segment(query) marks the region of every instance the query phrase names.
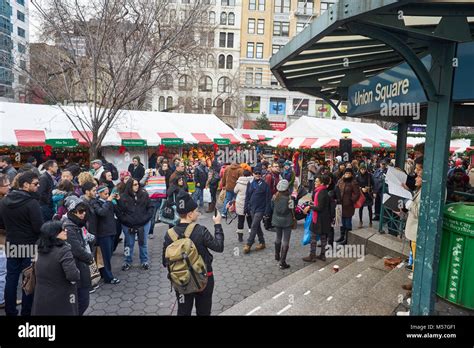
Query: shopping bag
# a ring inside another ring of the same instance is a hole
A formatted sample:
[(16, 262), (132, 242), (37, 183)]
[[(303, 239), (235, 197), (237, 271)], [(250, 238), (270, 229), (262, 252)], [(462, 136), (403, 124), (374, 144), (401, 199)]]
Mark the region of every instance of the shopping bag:
[(334, 228), (340, 228), (338, 227), (342, 226), (342, 204), (341, 206), (340, 204), (336, 206), (336, 215), (334, 223)]
[(101, 278), (101, 275), (99, 269), (95, 260), (94, 261), (94, 262), (89, 265), (91, 276), (91, 280), (92, 286), (96, 286), (99, 282)]
[(203, 190), (203, 202), (206, 203), (211, 203), (212, 201), (211, 192), (210, 194), (210, 189), (207, 188)]
[(225, 199), (226, 194), (226, 190), (224, 189), (222, 189), (220, 193), (218, 198), (219, 202), (219, 203), (223, 203)]
[(100, 247), (97, 247), (96, 250), (96, 254), (95, 258), (98, 270), (104, 267), (104, 263)]
[(301, 243), (303, 246), (308, 245), (311, 241), (311, 230), (310, 230), (312, 219), (312, 210), (307, 216), (305, 220), (304, 228), (304, 232), (303, 237), (301, 241)]
[(362, 208), (364, 205), (366, 198), (364, 194), (362, 193), (360, 193), (359, 197), (355, 204), (354, 203), (354, 208)]
[(147, 192), (150, 198), (151, 199), (155, 199), (166, 198), (166, 180), (164, 176), (153, 176), (148, 179), (144, 188)]

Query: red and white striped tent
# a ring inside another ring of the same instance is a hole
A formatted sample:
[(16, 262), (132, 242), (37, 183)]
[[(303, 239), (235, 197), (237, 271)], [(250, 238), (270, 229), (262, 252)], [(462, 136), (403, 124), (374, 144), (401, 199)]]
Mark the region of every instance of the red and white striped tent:
[(280, 134), (281, 134), (281, 131), (266, 130), (244, 129), (235, 129), (235, 132), (238, 134), (248, 142), (257, 142), (255, 141), (262, 142), (269, 141), (271, 140)]
[[(466, 151), (468, 151), (470, 144), (470, 139), (455, 139), (450, 141), (450, 152), (453, 153), (462, 153)], [(418, 144), (425, 143), (425, 138), (423, 137), (408, 137), (406, 142), (414, 146)]]
[[(215, 139), (228, 138), (232, 144), (245, 144), (246, 140), (239, 135), (216, 116), (209, 114), (190, 114), (151, 112), (123, 110), (112, 128), (105, 137), (102, 146), (120, 146), (123, 139), (142, 139), (147, 141), (148, 146), (156, 146), (161, 144), (163, 138), (181, 138), (185, 144), (213, 144)], [(44, 146), (46, 139), (77, 139), (80, 145), (87, 145), (86, 137), (92, 138), (90, 132), (78, 132), (73, 126), (63, 111), (59, 106), (10, 103), (0, 103), (0, 146)], [(90, 120), (87, 107), (76, 108), (69, 106), (61, 108), (72, 114), (78, 109), (84, 120)]]
[(306, 116), (302, 116), (285, 130), (279, 133), (268, 145), (275, 147), (285, 147), (297, 149), (325, 149), (338, 148), (342, 130), (347, 127), (351, 132), (350, 138), (352, 138), (353, 148), (396, 148), (396, 137), (390, 132), (375, 124), (316, 118)]

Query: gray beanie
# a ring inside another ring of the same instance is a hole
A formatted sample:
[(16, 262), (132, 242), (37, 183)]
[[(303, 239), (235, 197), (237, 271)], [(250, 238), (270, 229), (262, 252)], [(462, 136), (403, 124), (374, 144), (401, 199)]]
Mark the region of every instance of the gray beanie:
[(282, 181), (281, 179), (277, 185), (277, 190), (281, 192), (287, 191), (289, 187), (289, 183), (288, 181), (283, 179)]
[(65, 199), (64, 204), (68, 212), (74, 210), (79, 204), (84, 203), (81, 199), (76, 196), (72, 195), (70, 196), (69, 196)]

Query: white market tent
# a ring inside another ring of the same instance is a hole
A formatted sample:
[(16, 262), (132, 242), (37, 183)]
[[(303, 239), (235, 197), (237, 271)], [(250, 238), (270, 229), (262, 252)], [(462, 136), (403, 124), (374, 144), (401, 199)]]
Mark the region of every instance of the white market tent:
[(270, 139), (272, 139), (281, 134), (281, 131), (266, 130), (246, 129), (235, 129), (235, 132), (242, 137), (248, 141), (246, 142), (260, 141), (264, 141)]
[(273, 140), (268, 143), (269, 146), (308, 149), (321, 149), (338, 148), (342, 130), (347, 127), (351, 132), (350, 138), (352, 139), (354, 148), (396, 148), (396, 137), (389, 131), (375, 124), (326, 119), (303, 116), (285, 130), (279, 133)]
[[(469, 148), (471, 143), (470, 139), (454, 139), (450, 141), (450, 152), (458, 153), (462, 153), (469, 150), (467, 149)], [(418, 144), (425, 143), (425, 138), (423, 137), (408, 137), (406, 142), (414, 146)]]
[[(159, 146), (163, 139), (170, 138), (181, 138), (185, 144), (213, 144), (215, 139), (228, 138), (232, 144), (246, 143), (245, 139), (241, 137), (215, 115), (207, 114), (193, 114), (171, 113), (136, 111), (122, 110), (113, 127), (107, 134), (101, 146), (120, 146), (122, 141), (126, 139), (142, 139), (147, 141), (148, 146)], [(46, 139), (77, 139), (79, 144), (86, 145), (85, 137), (90, 136), (90, 132), (77, 132), (59, 106), (29, 104), (7, 103), (1, 102), (0, 107), (0, 146), (44, 146)], [(88, 119), (86, 107), (75, 108), (82, 112)], [(74, 106), (65, 106), (66, 110), (74, 111)]]

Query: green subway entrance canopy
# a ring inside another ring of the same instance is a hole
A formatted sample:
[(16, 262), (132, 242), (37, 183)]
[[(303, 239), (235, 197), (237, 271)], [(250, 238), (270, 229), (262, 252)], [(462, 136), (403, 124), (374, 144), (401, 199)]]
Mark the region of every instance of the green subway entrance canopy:
[(322, 98), (334, 107), (338, 113), (342, 102), (348, 102), (348, 116), (364, 117), (398, 123), (396, 164), (401, 168), (405, 160), (407, 132), (409, 123), (427, 123), (420, 210), (416, 247), (415, 268), (411, 311), (411, 315), (430, 315), (434, 308), (444, 207), (448, 153), (452, 126), (474, 126), (474, 89), (472, 85), (474, 74), (474, 1), (434, 0), (339, 0), (273, 56), (270, 62), (272, 72), (283, 86), (292, 91), (298, 91)]

